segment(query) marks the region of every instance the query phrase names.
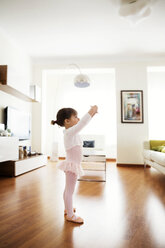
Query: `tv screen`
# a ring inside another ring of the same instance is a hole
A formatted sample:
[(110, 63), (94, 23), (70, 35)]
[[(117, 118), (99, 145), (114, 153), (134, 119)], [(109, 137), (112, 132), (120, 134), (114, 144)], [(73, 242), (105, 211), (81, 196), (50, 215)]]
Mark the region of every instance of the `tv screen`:
[(95, 141), (94, 140), (91, 140), (87, 141), (83, 141), (83, 147), (88, 148), (94, 148), (95, 146)]
[(21, 140), (26, 140), (30, 139), (30, 129), (31, 131), (30, 125), (30, 114), (26, 112), (13, 108), (8, 106), (8, 107), (5, 108), (5, 128), (11, 130), (12, 136), (18, 137), (20, 141)]

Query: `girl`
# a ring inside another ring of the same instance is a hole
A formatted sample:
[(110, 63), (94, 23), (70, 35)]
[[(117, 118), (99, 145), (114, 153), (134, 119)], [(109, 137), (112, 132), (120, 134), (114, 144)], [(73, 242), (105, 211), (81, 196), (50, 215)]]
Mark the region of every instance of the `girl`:
[(64, 108), (58, 111), (57, 116), (56, 115), (57, 121), (52, 120), (51, 123), (52, 125), (56, 124), (60, 126), (65, 127), (64, 134), (64, 144), (66, 152), (66, 160), (62, 161), (58, 163), (58, 168), (65, 172), (66, 180), (65, 188), (63, 196), (64, 200), (65, 209), (64, 213), (67, 221), (70, 221), (76, 223), (83, 224), (84, 220), (80, 217), (76, 216), (73, 212), (76, 212), (72, 205), (72, 196), (76, 185), (77, 177), (83, 175), (83, 171), (81, 167), (82, 155), (82, 142), (80, 137), (78, 133), (86, 126), (93, 116), (97, 113), (98, 108), (95, 104), (84, 116), (80, 121), (77, 115), (77, 111), (71, 108)]

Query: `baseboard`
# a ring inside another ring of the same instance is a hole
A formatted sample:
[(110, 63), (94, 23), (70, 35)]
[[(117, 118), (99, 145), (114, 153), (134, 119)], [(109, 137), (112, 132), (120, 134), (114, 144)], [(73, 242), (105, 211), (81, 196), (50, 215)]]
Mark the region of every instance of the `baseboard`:
[(116, 159), (114, 158), (106, 158), (106, 162), (116, 162)]
[(59, 157), (59, 160), (65, 160), (67, 158), (63, 157)]
[[(106, 162), (116, 162), (116, 159), (114, 158), (106, 158)], [(65, 157), (59, 157), (59, 160), (65, 160)]]
[[(144, 164), (130, 164), (120, 163), (115, 164), (119, 167), (142, 167), (140, 168), (144, 167)], [(148, 168), (150, 168), (150, 166), (148, 165), (145, 166)]]
[[(65, 157), (58, 157), (59, 160), (65, 160)], [(47, 156), (47, 159), (50, 160), (50, 156)]]

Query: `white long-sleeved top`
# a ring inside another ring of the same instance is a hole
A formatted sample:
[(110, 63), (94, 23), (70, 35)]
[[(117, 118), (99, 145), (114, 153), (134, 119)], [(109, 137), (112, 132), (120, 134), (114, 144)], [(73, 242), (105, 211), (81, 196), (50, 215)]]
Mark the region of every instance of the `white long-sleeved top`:
[(82, 146), (82, 141), (80, 135), (78, 133), (88, 124), (92, 117), (91, 116), (89, 113), (86, 113), (77, 124), (69, 128), (64, 130), (64, 142), (65, 150), (68, 150), (75, 146), (80, 145), (78, 146)]

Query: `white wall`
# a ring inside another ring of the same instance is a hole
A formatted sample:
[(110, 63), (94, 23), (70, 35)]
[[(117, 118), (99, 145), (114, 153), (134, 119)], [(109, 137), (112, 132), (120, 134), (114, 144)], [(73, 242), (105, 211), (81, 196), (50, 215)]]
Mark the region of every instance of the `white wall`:
[[(32, 66), (30, 58), (20, 47), (20, 46), (13, 41), (10, 37), (1, 30), (0, 31), (0, 65), (8, 65), (8, 81), (11, 86), (24, 93), (27, 94), (29, 93), (29, 86), (32, 80)], [(4, 121), (3, 111), (6, 106), (11, 106), (24, 111), (31, 113), (32, 109), (32, 105), (30, 102), (26, 102), (6, 93), (0, 91), (0, 123), (3, 123)]]
[[(32, 117), (33, 115), (32, 122), (32, 144), (33, 150), (39, 152), (43, 152), (42, 143), (42, 139), (44, 139), (44, 135), (42, 132), (42, 125), (43, 119), (42, 121), (43, 114), (42, 114), (45, 104), (43, 100), (40, 102), (42, 103), (34, 103), (32, 106)], [(33, 67), (33, 80), (41, 89), (41, 98), (43, 99), (43, 96), (45, 91), (44, 87), (45, 83), (44, 78), (44, 74), (42, 69)]]
[[(142, 151), (142, 147), (143, 141), (148, 139), (148, 127), (147, 94), (147, 74), (146, 67), (142, 65), (135, 63), (128, 64), (120, 65), (116, 67), (116, 77), (117, 93), (116, 91), (117, 97), (117, 121), (118, 125), (117, 130), (117, 163), (128, 164), (136, 163), (137, 164), (142, 164), (143, 162)], [(143, 90), (143, 95), (144, 109), (143, 107), (144, 115), (144, 123), (128, 123), (130, 124), (125, 123), (121, 123), (121, 106), (120, 91), (123, 90)]]
[(7, 80), (9, 85), (26, 94), (29, 94), (29, 84), (31, 83), (32, 79), (32, 69), (31, 60), (30, 58), (25, 52), (21, 46), (14, 41), (11, 37), (7, 35), (4, 31), (0, 29), (0, 64), (3, 65), (7, 65), (8, 67), (8, 76), (7, 74), (8, 79)]
[[(165, 58), (155, 58), (153, 57), (148, 59), (143, 58), (138, 60), (135, 58), (131, 60), (126, 58), (122, 60), (116, 61), (109, 60), (105, 58), (99, 59), (84, 59), (80, 60), (76, 59), (55, 60), (48, 64), (42, 64), (44, 65), (36, 64), (34, 67), (35, 82), (39, 82), (42, 78), (42, 74), (43, 70), (52, 69), (65, 68), (67, 64), (76, 63), (82, 67), (89, 68), (115, 68), (116, 72), (116, 89), (117, 111), (117, 163), (130, 164), (143, 164), (142, 153), (142, 145), (144, 140), (148, 140), (148, 120), (147, 81), (147, 66), (161, 66), (165, 65)], [(144, 110), (144, 124), (121, 124), (121, 112), (120, 91), (125, 89), (128, 90), (143, 90)], [(42, 138), (43, 134), (42, 135), (41, 125), (35, 124), (34, 127), (34, 132), (35, 134), (33, 143), (40, 149), (42, 149), (39, 143)], [(42, 119), (41, 111), (38, 107), (34, 112), (35, 116), (40, 120)]]

